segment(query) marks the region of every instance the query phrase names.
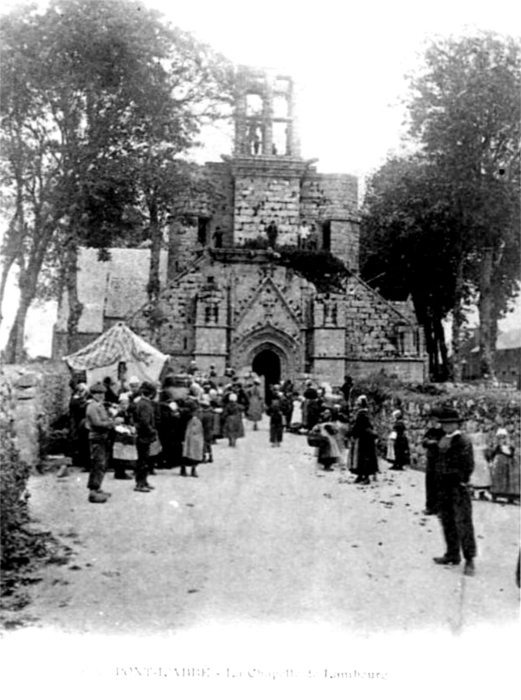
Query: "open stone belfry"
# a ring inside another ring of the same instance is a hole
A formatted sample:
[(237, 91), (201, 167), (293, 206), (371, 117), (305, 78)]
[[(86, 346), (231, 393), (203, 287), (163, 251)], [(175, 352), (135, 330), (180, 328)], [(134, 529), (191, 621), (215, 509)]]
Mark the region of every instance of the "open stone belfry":
[[(146, 302), (146, 276), (150, 252), (146, 249), (112, 249), (110, 262), (98, 262), (92, 251), (82, 249), (79, 261), (79, 295), (84, 308), (75, 344), (78, 348), (118, 321), (125, 320), (134, 331), (169, 355), (174, 369), (181, 372), (194, 362), (203, 373), (213, 365), (220, 376), (228, 365), (240, 373), (254, 371), (270, 382), (309, 375), (338, 385), (346, 374), (356, 377), (382, 371), (408, 380), (423, 381), (425, 366), (422, 332), (410, 303), (387, 301), (358, 277), (360, 222), (357, 205), (357, 178), (347, 174), (318, 174), (314, 161), (301, 158), (294, 114), (294, 86), (290, 77), (247, 68), (239, 70), (233, 154), (202, 167), (222, 194), (219, 198), (195, 197), (173, 221), (161, 262), (162, 290), (156, 302)], [(327, 259), (326, 252), (345, 265), (346, 272), (339, 285), (321, 285), (290, 260), (305, 257), (308, 267)], [(61, 309), (55, 335), (55, 351), (58, 355), (66, 324), (66, 298)]]

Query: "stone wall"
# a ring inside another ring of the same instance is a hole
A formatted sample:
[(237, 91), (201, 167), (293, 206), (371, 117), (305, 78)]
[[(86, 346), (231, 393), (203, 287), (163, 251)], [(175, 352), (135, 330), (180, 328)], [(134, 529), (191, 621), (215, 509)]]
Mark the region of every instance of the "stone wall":
[(357, 196), (358, 185), (356, 177), (349, 175), (329, 175), (310, 172), (302, 182), (300, 209), (301, 220), (314, 225), (319, 234), (319, 247), (323, 247), (322, 232), (322, 227), (325, 222), (330, 222), (331, 232), (330, 248), (331, 252), (342, 260), (351, 270), (356, 272), (359, 267), (359, 224)]
[(20, 461), (31, 468), (38, 468), (43, 457), (43, 450), (50, 426), (67, 413), (70, 391), (68, 385), (71, 376), (65, 364), (50, 362), (25, 365), (6, 365), (3, 372), (12, 389), (13, 409), (12, 407), (13, 422)]
[[(346, 323), (346, 355), (348, 359), (359, 360), (365, 358), (376, 360), (397, 359), (403, 356), (413, 357), (418, 356), (418, 348), (414, 346), (414, 328), (406, 318), (397, 313), (392, 304), (380, 297), (357, 277), (353, 276), (347, 282)], [(400, 351), (398, 347), (398, 330), (405, 332), (404, 343), (404, 350)]]
[[(295, 355), (289, 365), (296, 371), (312, 371), (324, 380), (340, 382), (346, 372), (357, 378), (379, 371), (410, 381), (424, 381), (425, 361), (413, 343), (417, 327), (357, 278), (349, 278), (346, 293), (319, 294), (311, 283), (291, 269), (277, 264), (267, 252), (242, 249), (207, 252), (184, 273), (176, 278), (162, 294), (156, 306), (147, 305), (127, 321), (133, 330), (164, 352), (175, 357), (182, 370), (194, 356), (201, 366), (217, 365), (221, 368), (234, 357), (240, 363), (249, 362), (248, 358), (255, 346), (267, 342), (270, 329), (275, 343), (278, 332), (284, 356)], [(398, 347), (398, 333), (403, 334), (402, 349)], [(262, 332), (265, 337), (256, 336)]]
[(398, 407), (402, 409), (411, 451), (411, 462), (413, 467), (424, 470), (425, 466), (425, 452), (421, 443), (428, 426), (428, 418), (432, 408), (447, 405), (454, 407), (465, 420), (462, 427), (466, 433), (484, 432), (488, 445), (493, 445), (496, 431), (500, 427), (504, 427), (508, 430), (517, 455), (521, 455), (521, 410), (520, 395), (513, 392), (500, 394), (493, 391), (485, 392), (468, 388), (459, 388), (450, 393), (435, 397), (420, 397), (415, 393), (403, 391), (399, 392), (394, 399), (387, 399), (378, 411), (373, 413), (373, 423), (378, 434), (381, 452), (385, 453), (385, 444), (393, 423), (392, 412)]
[(375, 374), (381, 374), (392, 377), (396, 377), (405, 382), (417, 383), (421, 383), (425, 381), (428, 373), (427, 360), (420, 358), (391, 358), (384, 360), (373, 360), (370, 358), (361, 359), (350, 357), (346, 360), (346, 373), (352, 377), (360, 379)]

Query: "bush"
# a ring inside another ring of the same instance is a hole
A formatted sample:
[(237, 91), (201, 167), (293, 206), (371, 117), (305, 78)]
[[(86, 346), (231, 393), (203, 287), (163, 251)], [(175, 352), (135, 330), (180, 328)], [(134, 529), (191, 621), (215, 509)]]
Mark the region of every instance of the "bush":
[[(272, 253), (277, 263), (298, 273), (315, 286), (320, 293), (343, 293), (345, 286), (345, 281), (351, 274), (343, 262), (329, 251), (325, 250), (312, 250), (290, 245), (276, 246)], [(260, 236), (246, 241), (240, 247), (250, 250), (270, 250), (269, 241), (264, 237)]]
[(380, 413), (387, 402), (394, 401), (397, 407), (401, 405), (401, 400), (398, 395), (403, 390), (406, 385), (394, 376), (387, 375), (382, 373), (374, 373), (362, 379), (356, 380), (354, 383), (351, 395), (355, 400), (357, 396), (364, 395), (367, 397), (370, 407), (371, 413)]
[(8, 568), (14, 565), (26, 555), (20, 547), (20, 536), (21, 528), (29, 521), (27, 484), (30, 468), (20, 462), (14, 439), (14, 430), (12, 421), (11, 390), (4, 378), (0, 376), (0, 452), (2, 456), (0, 467), (0, 508), (2, 515), (0, 531), (0, 559), (2, 568)]

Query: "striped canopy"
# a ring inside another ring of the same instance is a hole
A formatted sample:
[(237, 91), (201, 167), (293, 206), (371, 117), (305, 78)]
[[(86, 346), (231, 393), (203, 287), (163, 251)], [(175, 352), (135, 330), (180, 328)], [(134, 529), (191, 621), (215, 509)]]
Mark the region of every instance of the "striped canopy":
[(119, 363), (126, 362), (126, 373), (128, 377), (135, 375), (141, 380), (157, 382), (168, 356), (162, 353), (133, 332), (123, 323), (118, 323), (109, 329), (88, 345), (76, 352), (62, 358), (73, 371), (86, 371), (88, 382), (100, 381), (108, 375), (114, 379), (117, 377)]

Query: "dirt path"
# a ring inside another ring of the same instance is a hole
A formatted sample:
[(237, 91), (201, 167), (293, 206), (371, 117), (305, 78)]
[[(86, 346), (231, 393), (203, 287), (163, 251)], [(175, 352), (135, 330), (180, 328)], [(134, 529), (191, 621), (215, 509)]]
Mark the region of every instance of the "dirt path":
[(354, 634), (432, 630), (459, 632), (478, 625), (515, 623), (519, 608), (518, 592), (514, 582), (514, 567), (518, 552), (519, 508), (475, 501), (475, 521), (480, 552), (475, 579), (463, 579), (461, 569), (447, 570), (430, 561), (443, 550), (437, 519), (423, 517), (423, 475), (413, 471), (397, 474), (383, 470), (378, 482), (368, 487), (355, 487), (348, 472), (317, 473), (313, 453), (302, 436), (287, 435), (280, 450), (269, 447), (266, 421), (259, 432), (249, 432), (234, 451), (221, 442), (215, 449), (215, 463), (200, 466), (200, 479), (181, 478), (177, 471), (164, 471), (152, 478), (157, 490), (147, 495), (133, 492), (131, 482), (114, 481), (108, 474), (104, 487), (114, 494), (106, 506), (87, 503), (86, 475), (78, 472), (61, 481), (52, 474), (31, 478), (31, 512), (43, 528), (52, 531), (73, 547), (75, 554), (66, 566), (48, 565), (38, 574), (43, 580), (31, 588), (33, 602), (21, 612), (34, 628), (79, 633), (151, 634), (196, 629), (206, 624), (329, 624)]

